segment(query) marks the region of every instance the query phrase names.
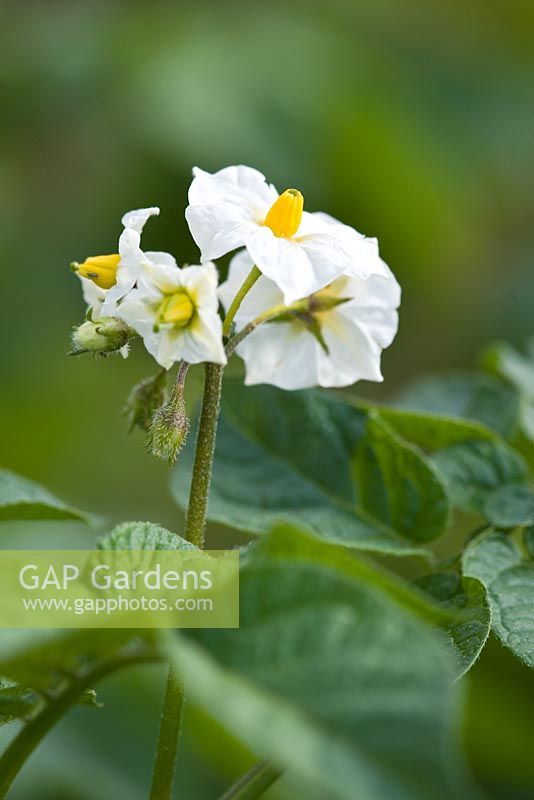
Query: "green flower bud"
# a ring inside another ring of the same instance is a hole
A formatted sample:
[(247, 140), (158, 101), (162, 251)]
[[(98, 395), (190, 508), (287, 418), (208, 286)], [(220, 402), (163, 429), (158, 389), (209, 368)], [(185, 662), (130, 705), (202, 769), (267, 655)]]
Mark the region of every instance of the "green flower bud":
[[(105, 355), (125, 348), (134, 333), (124, 321), (114, 317), (103, 317), (95, 321), (89, 319), (74, 329), (71, 337), (72, 347), (71, 355), (78, 355), (90, 352)], [(122, 355), (126, 355), (124, 351)]]
[(156, 375), (145, 379), (133, 387), (124, 408), (124, 414), (130, 419), (130, 432), (137, 428), (148, 432), (155, 411), (164, 404), (166, 390), (167, 376), (167, 372), (163, 370)]
[(167, 461), (171, 467), (176, 461), (178, 456), (186, 441), (189, 429), (189, 421), (186, 410), (183, 385), (177, 384), (174, 388), (168, 401), (159, 407), (153, 414), (147, 438), (147, 449), (156, 457)]

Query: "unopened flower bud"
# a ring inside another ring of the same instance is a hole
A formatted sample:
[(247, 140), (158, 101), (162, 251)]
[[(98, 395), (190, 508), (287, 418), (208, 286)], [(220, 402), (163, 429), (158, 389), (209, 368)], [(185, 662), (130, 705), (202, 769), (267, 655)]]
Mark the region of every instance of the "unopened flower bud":
[(189, 429), (189, 421), (186, 411), (183, 383), (177, 383), (172, 392), (169, 400), (158, 408), (153, 414), (147, 438), (147, 449), (156, 457), (165, 460), (172, 466), (176, 461), (178, 456), (186, 441)]
[(74, 329), (71, 337), (72, 345), (71, 355), (78, 355), (89, 352), (104, 355), (117, 351), (122, 351), (121, 354), (125, 357), (127, 353), (126, 349), (130, 338), (135, 334), (124, 321), (114, 317), (102, 317), (96, 321), (89, 319)]
[(116, 279), (117, 268), (122, 256), (118, 254), (113, 254), (109, 255), (104, 255), (88, 257), (83, 263), (72, 262), (71, 267), (73, 271), (78, 272), (80, 276), (93, 281), (96, 285), (103, 289), (108, 289), (115, 285)]
[(133, 387), (124, 409), (124, 413), (130, 420), (130, 432), (135, 428), (140, 428), (141, 430), (148, 431), (155, 411), (164, 404), (167, 378), (167, 374), (165, 370), (161, 370), (158, 374), (145, 379)]

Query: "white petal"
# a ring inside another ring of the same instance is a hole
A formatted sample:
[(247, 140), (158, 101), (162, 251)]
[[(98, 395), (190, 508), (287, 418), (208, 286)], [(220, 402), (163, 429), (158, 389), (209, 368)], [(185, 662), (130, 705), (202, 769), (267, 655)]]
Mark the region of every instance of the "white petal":
[(338, 387), (350, 385), (361, 379), (379, 382), (383, 380), (380, 369), (381, 346), (366, 331), (352, 320), (335, 311), (325, 315), (322, 334), (328, 349), (328, 354), (321, 348), (318, 354), (318, 367), (319, 385), (326, 387)]
[(205, 309), (213, 313), (217, 313), (218, 305), (217, 290), (218, 276), (216, 268), (213, 263), (209, 262), (201, 266), (194, 265), (181, 269), (181, 277), (182, 285), (187, 291), (198, 309)]
[(142, 231), (145, 224), (150, 217), (159, 215), (160, 211), (159, 207), (148, 207), (150, 208), (139, 209), (130, 211), (124, 214), (121, 221), (124, 227), (132, 229), (140, 234)]
[(183, 329), (182, 353), (181, 357), (191, 363), (209, 362), (223, 364), (227, 362), (222, 337), (222, 321), (217, 313), (200, 309), (192, 324)]
[(367, 238), (354, 229), (321, 212), (311, 214), (305, 212), (296, 238), (308, 252), (311, 258), (317, 261), (327, 261), (338, 270), (338, 275), (342, 272), (365, 279), (371, 275), (378, 275), (387, 276), (389, 271), (387, 266), (379, 256), (378, 241), (374, 238)]
[(147, 260), (153, 264), (166, 266), (175, 268), (179, 266), (178, 265), (175, 258), (170, 254), (165, 252), (155, 251), (148, 251), (144, 253)]
[[(283, 295), (274, 282), (262, 275), (248, 293), (242, 303), (235, 317), (235, 323), (238, 330), (266, 310), (283, 302)], [(235, 256), (230, 263), (227, 280), (219, 287), (219, 297), (226, 311), (227, 311), (239, 289), (253, 266), (252, 260), (247, 251), (243, 250)]]
[(82, 291), (84, 300), (92, 312), (93, 319), (98, 319), (102, 314), (102, 307), (105, 301), (107, 293), (107, 290), (97, 286), (93, 281), (82, 276), (77, 273), (82, 285)]
[(251, 257), (262, 273), (275, 282), (284, 295), (284, 301), (288, 304), (305, 297), (322, 288), (339, 276), (347, 262), (347, 258), (339, 259), (329, 257), (336, 250), (334, 241), (334, 248), (323, 248), (317, 248), (315, 239), (308, 241), (303, 245), (301, 241), (276, 236), (267, 226), (260, 226), (248, 237), (245, 244)]
[(259, 226), (250, 216), (246, 208), (231, 204), (221, 202), (220, 204), (210, 205), (191, 205), (187, 207), (185, 214), (192, 236), (200, 250), (202, 261), (209, 261), (220, 257), (243, 245), (246, 237)]
[(246, 237), (256, 227), (262, 224), (269, 209), (278, 197), (275, 187), (267, 184), (264, 176), (256, 170), (245, 166), (231, 166), (212, 174), (197, 168), (193, 169), (194, 178), (189, 190), (189, 205), (186, 211), (186, 217), (191, 233), (201, 252), (202, 261), (215, 259), (243, 245)]
[(243, 165), (225, 167), (213, 174), (207, 172), (197, 167), (193, 169), (194, 178), (191, 184), (188, 197), (190, 205), (216, 205), (222, 203), (228, 203), (248, 208), (253, 217), (262, 222), (266, 213), (278, 197), (278, 193), (274, 187), (266, 182), (265, 176), (257, 170)]
[(312, 387), (318, 384), (317, 363), (317, 350), (319, 346), (313, 336), (299, 322), (291, 323), (282, 322), (278, 323), (269, 323), (259, 328), (240, 344), (237, 351), (246, 363), (246, 385), (252, 385), (262, 383), (268, 383), (287, 390), (293, 390)]
[(335, 310), (342, 316), (350, 319), (383, 348), (389, 347), (395, 336), (398, 328), (398, 314), (396, 310), (400, 303), (401, 288), (391, 272), (388, 278), (372, 276), (366, 280), (347, 278), (345, 286), (340, 286), (340, 296), (352, 296), (352, 300), (340, 306)]

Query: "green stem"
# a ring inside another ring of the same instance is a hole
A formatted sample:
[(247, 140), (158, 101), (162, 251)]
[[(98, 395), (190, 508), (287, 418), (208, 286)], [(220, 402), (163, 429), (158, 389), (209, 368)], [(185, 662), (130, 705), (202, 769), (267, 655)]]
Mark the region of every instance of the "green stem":
[(230, 336), (233, 320), (242, 302), (246, 295), (262, 274), (258, 268), (254, 266), (246, 278), (233, 300), (229, 308), (223, 324), (223, 336), (226, 338)]
[(220, 800), (255, 800), (261, 796), (281, 775), (282, 771), (275, 768), (266, 761), (261, 761), (246, 773), (221, 796)]
[(170, 666), (168, 676), (154, 764), (152, 784), (150, 796), (150, 800), (171, 800), (173, 792), (174, 774), (184, 708), (184, 688), (172, 666)]
[(127, 666), (156, 660), (156, 656), (152, 654), (145, 654), (136, 656), (124, 656), (97, 666), (83, 675), (76, 676), (74, 680), (61, 689), (57, 695), (46, 700), (44, 704), (34, 717), (29, 720), (10, 743), (0, 758), (0, 800), (4, 800), (15, 778), (27, 759), (41, 742), (45, 736), (85, 691), (113, 672)]
[(209, 492), (220, 406), (220, 401), (224, 366), (207, 362), (205, 366), (205, 378), (203, 399), (199, 424), (186, 523), (185, 538), (193, 544), (202, 549), (204, 544)]

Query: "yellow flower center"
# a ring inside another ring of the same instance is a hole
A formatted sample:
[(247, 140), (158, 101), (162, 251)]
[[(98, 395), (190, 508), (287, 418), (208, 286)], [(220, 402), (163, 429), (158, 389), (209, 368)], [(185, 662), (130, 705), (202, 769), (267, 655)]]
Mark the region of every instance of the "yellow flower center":
[(121, 258), (117, 253), (110, 255), (96, 256), (87, 258), (82, 264), (75, 265), (80, 275), (91, 280), (98, 286), (103, 289), (110, 289), (116, 282), (116, 271)]
[(179, 291), (166, 297), (160, 305), (157, 312), (157, 319), (160, 324), (169, 324), (178, 327), (185, 327), (191, 319), (194, 313), (195, 308), (191, 299), (187, 293), (183, 291)]
[(268, 212), (264, 222), (264, 225), (270, 228), (277, 237), (292, 238), (297, 231), (301, 223), (304, 202), (303, 196), (299, 190), (295, 189), (287, 189), (277, 199)]

